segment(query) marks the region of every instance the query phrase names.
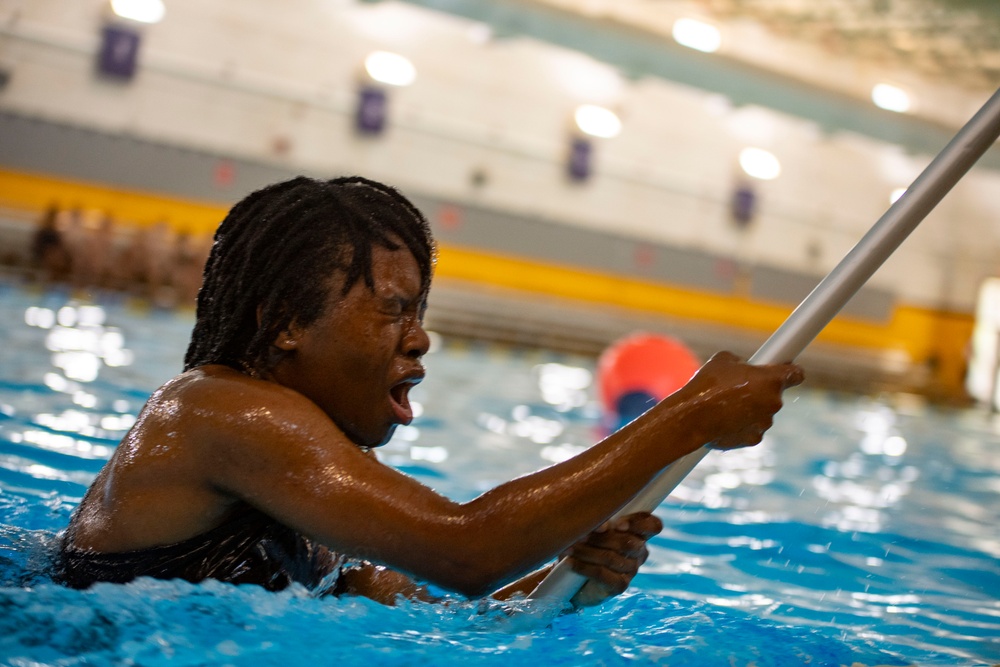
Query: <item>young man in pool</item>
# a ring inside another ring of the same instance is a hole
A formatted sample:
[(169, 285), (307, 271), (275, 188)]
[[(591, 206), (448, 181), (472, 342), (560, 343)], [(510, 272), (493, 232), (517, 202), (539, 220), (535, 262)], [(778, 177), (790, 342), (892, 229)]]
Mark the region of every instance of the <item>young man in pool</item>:
[(99, 581), (125, 582), (139, 576), (254, 583), (276, 591), (296, 581), (321, 592), (360, 594), (389, 604), (399, 596), (428, 598), (423, 582), (468, 595), (506, 597), (529, 592), (545, 572), (535, 569), (565, 552), (576, 570), (591, 579), (574, 601), (587, 605), (624, 590), (646, 557), (646, 541), (662, 528), (658, 518), (639, 513), (608, 526), (607, 519), (668, 464), (705, 444), (724, 449), (757, 444), (781, 405), (781, 391), (802, 381), (802, 371), (792, 364), (752, 367), (723, 352), (707, 363), (685, 387), (618, 432), (574, 458), (504, 484), (467, 503), (455, 503), (376, 459), (372, 450), (388, 441), (396, 426), (412, 421), (408, 392), (425, 374), (421, 361), (430, 344), (422, 325), (435, 254), (428, 224), (408, 200), (387, 186), (357, 177), (324, 181), (299, 178), (257, 191), (236, 205), (221, 224), (206, 269), (184, 372), (156, 391), (87, 493), (61, 539), (56, 578), (78, 588)]

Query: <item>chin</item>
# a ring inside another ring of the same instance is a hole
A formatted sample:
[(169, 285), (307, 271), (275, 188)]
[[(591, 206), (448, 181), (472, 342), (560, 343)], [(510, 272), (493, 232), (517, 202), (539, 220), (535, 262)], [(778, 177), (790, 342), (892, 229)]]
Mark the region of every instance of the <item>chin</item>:
[(383, 436), (376, 444), (370, 445), (372, 447), (380, 447), (388, 443), (395, 431), (397, 426), (396, 424), (391, 425)]
[(397, 425), (393, 424), (385, 431), (380, 435), (374, 435), (366, 437), (355, 434), (348, 434), (348, 436), (357, 446), (367, 449), (371, 449), (383, 446), (388, 443), (395, 431)]
[(362, 427), (355, 423), (345, 420), (335, 420), (334, 422), (348, 439), (357, 446), (364, 449), (376, 448), (388, 443), (397, 428), (398, 424), (388, 420), (380, 425), (371, 425), (370, 429)]

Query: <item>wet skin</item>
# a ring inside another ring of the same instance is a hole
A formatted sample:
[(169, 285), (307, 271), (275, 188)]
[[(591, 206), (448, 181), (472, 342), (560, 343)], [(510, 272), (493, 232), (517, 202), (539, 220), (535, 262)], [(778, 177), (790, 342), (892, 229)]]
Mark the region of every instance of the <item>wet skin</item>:
[(420, 361), (429, 344), (422, 326), (423, 298), (419, 269), (409, 251), (375, 247), (373, 255), (374, 290), (359, 281), (342, 295), (340, 275), (331, 276), (328, 303), (320, 319), (304, 327), (294, 322), (272, 342), (281, 359), (266, 377), (254, 378), (224, 366), (203, 366), (176, 377), (152, 395), (135, 424), (90, 488), (74, 518), (74, 547), (115, 553), (181, 541), (217, 527), (235, 507), (245, 502), (339, 553), (381, 564), (352, 571), (347, 582), (350, 591), (390, 603), (399, 594), (421, 598), (422, 590), (411, 577), (474, 597), (492, 592), (500, 598), (531, 590), (545, 570), (530, 571), (562, 553), (573, 559), (575, 569), (592, 578), (576, 601), (586, 605), (623, 591), (647, 555), (646, 541), (663, 527), (656, 517), (642, 513), (607, 525), (606, 520), (666, 465), (705, 444), (724, 449), (757, 444), (780, 406), (782, 390), (802, 382), (802, 370), (791, 364), (753, 367), (724, 352), (711, 359), (686, 386), (635, 421), (575, 458), (501, 485), (468, 503), (457, 503), (378, 461), (368, 449), (388, 441), (396, 425), (411, 420), (407, 391), (424, 374)]
[(392, 251), (379, 247), (374, 250), (375, 278), (374, 290), (369, 290), (361, 280), (344, 296), (338, 288), (332, 289), (325, 312), (306, 328), (294, 323), (274, 341), (275, 347), (287, 353), (272, 373), (270, 379), (303, 395), (328, 415), (345, 435), (360, 446), (375, 447), (387, 442), (398, 423), (410, 423), (412, 415), (408, 399), (409, 389), (424, 378), (424, 369), (420, 360), (429, 348), (429, 339), (422, 325), (424, 302), (418, 265), (408, 251)]

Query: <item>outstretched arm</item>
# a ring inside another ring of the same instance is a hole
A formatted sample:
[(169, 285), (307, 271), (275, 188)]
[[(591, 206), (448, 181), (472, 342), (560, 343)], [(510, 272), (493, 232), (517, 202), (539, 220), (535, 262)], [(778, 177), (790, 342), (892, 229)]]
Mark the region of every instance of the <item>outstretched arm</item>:
[[(781, 405), (781, 390), (802, 381), (801, 370), (792, 365), (748, 366), (731, 355), (721, 354), (704, 366), (688, 385), (621, 430), (572, 459), (499, 486), (468, 503), (458, 504), (362, 453), (315, 405), (288, 389), (244, 378), (228, 380), (234, 386), (220, 387), (217, 379), (198, 397), (203, 416), (204, 469), (210, 472), (210, 486), (254, 505), (271, 516), (339, 552), (387, 565), (442, 587), (480, 597), (546, 561), (593, 530), (638, 492), (660, 469), (704, 444), (725, 448), (757, 444)], [(205, 406), (225, 396), (225, 405)]]

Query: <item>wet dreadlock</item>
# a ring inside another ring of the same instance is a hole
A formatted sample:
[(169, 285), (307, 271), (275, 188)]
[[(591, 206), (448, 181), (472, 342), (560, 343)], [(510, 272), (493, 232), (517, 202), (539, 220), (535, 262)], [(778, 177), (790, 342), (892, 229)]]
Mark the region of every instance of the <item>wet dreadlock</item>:
[(185, 371), (204, 364), (223, 364), (245, 372), (267, 372), (274, 361), (271, 343), (293, 320), (306, 327), (320, 317), (332, 284), (329, 277), (337, 269), (343, 273), (343, 295), (361, 278), (373, 290), (372, 249), (377, 244), (396, 251), (400, 240), (412, 253), (420, 268), (424, 300), (429, 289), (435, 249), (427, 221), (411, 202), (392, 187), (357, 176), (324, 181), (300, 177), (255, 191), (233, 207), (216, 232), (197, 302), (197, 318), (185, 359)]

